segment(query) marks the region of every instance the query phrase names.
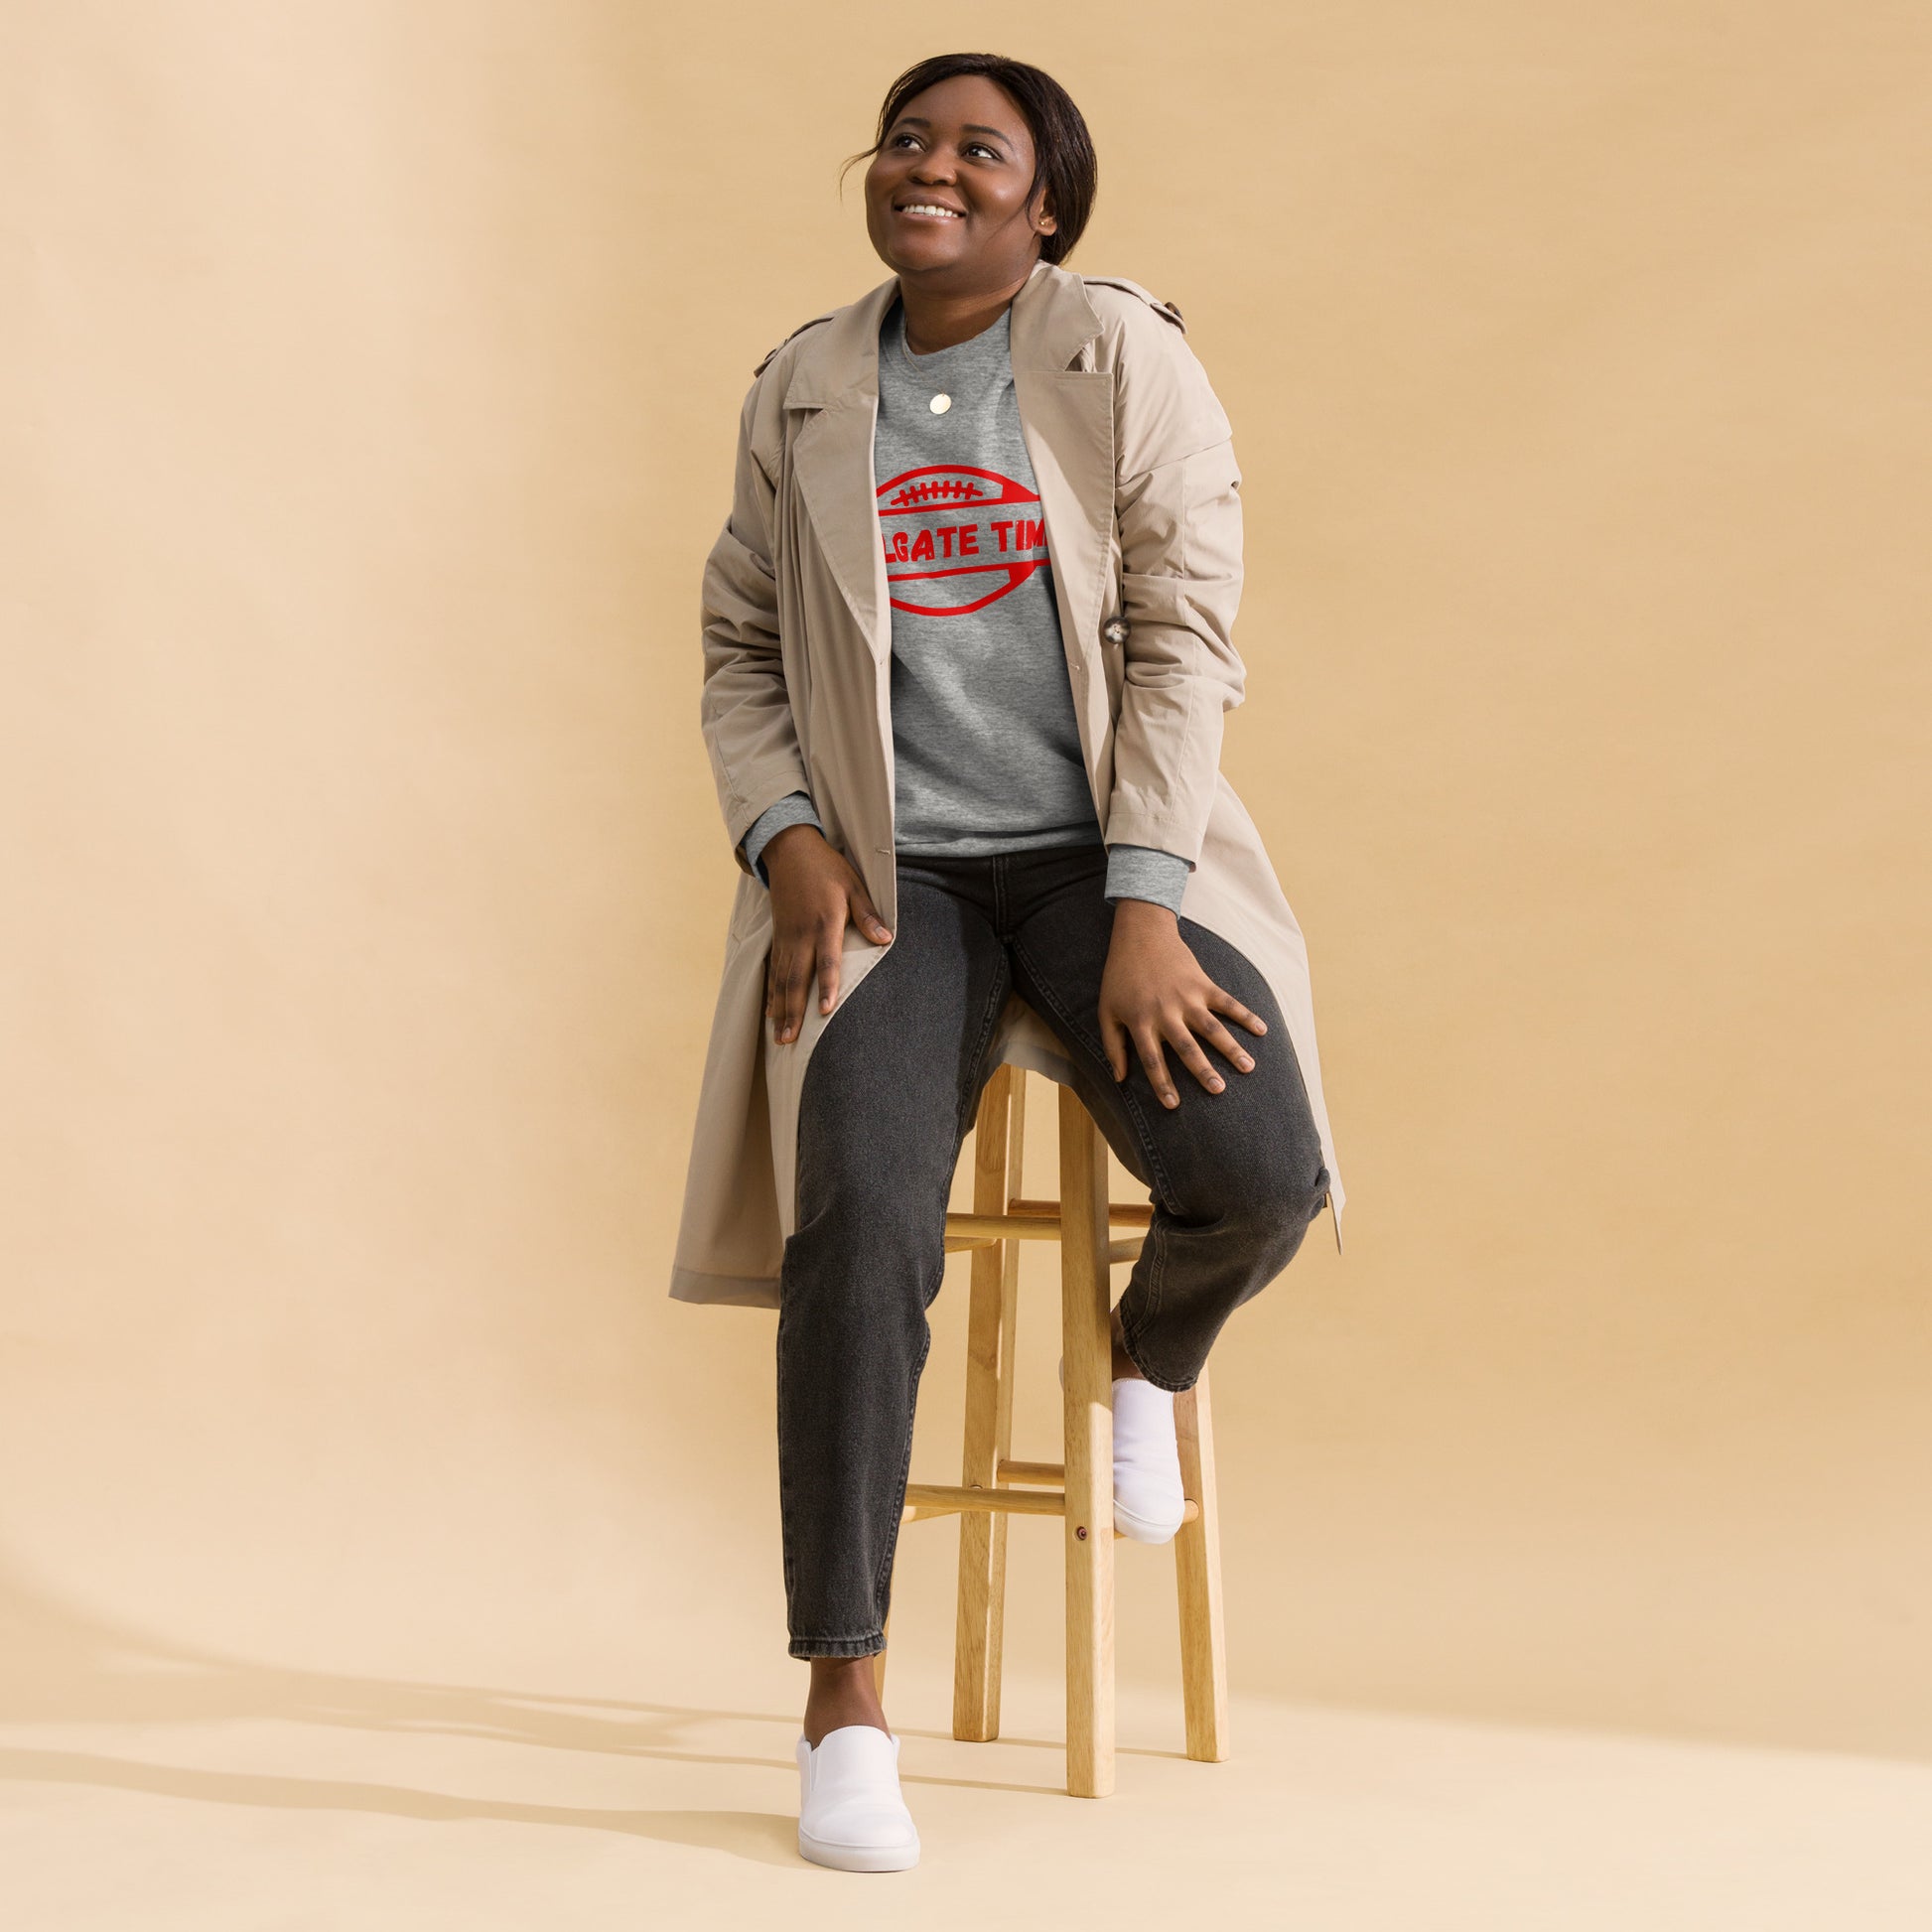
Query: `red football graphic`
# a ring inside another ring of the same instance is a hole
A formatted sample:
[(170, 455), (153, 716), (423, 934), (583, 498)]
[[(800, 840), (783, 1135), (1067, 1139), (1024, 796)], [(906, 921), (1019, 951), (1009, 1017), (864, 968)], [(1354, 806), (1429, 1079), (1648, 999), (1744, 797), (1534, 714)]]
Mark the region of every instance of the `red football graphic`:
[(894, 608), (918, 616), (949, 617), (976, 611), (1005, 595), (1049, 562), (1043, 517), (1037, 493), (996, 471), (965, 465), (928, 465), (905, 471), (879, 488), (876, 499)]

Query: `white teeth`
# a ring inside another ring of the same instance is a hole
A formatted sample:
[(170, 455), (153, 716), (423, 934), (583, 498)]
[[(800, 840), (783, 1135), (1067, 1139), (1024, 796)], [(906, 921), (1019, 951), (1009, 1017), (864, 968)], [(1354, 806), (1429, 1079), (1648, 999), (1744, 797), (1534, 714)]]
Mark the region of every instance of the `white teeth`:
[(947, 216), (951, 218), (960, 218), (958, 211), (933, 205), (924, 205), (914, 204), (905, 206), (900, 211), (917, 212)]

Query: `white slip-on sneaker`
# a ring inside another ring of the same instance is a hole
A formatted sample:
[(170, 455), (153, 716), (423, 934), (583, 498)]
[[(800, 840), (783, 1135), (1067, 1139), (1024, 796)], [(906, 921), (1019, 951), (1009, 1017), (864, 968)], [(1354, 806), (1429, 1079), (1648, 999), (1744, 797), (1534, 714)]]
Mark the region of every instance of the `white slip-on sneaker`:
[(900, 1737), (870, 1724), (842, 1725), (827, 1732), (815, 1748), (800, 1732), (794, 1748), (802, 1782), (797, 1846), (805, 1860), (835, 1868), (856, 1871), (900, 1870), (917, 1864), (920, 1849), (918, 1833), (900, 1792), (897, 1771)]
[[(1115, 1526), (1130, 1539), (1156, 1545), (1171, 1542), (1184, 1520), (1185, 1500), (1173, 1414), (1173, 1394), (1135, 1375), (1112, 1380), (1114, 1511)], [(1064, 1360), (1061, 1356), (1058, 1378), (1064, 1388)]]

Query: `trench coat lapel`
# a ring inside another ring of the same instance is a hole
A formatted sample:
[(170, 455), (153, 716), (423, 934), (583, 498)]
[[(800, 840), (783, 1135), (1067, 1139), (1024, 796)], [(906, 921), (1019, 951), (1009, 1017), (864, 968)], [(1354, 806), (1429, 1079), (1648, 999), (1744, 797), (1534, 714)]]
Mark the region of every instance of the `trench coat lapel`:
[[(1041, 261), (1011, 306), (1011, 351), (1017, 403), (1046, 529), (1064, 645), (1075, 692), (1084, 693), (1094, 660), (1088, 641), (1096, 636), (1105, 605), (1115, 473), (1114, 378), (1109, 370), (1077, 366), (1103, 327), (1080, 278)], [(883, 669), (891, 657), (892, 633), (890, 596), (878, 520), (874, 447), (879, 399), (878, 344), (881, 326), (897, 288), (891, 277), (807, 339), (796, 359), (784, 398), (786, 409), (814, 412), (795, 432), (791, 457), (795, 479), (827, 563), (863, 642)], [(1099, 740), (1090, 729), (1092, 706), (1081, 703), (1081, 725), (1092, 778)]]

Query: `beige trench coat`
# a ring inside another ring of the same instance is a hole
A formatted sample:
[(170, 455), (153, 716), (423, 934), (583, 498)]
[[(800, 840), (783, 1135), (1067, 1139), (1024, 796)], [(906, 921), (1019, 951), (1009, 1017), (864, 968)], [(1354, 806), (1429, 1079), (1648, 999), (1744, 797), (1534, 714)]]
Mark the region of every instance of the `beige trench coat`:
[[(795, 1153), (799, 1090), (813, 1047), (887, 949), (847, 927), (837, 1005), (822, 1015), (813, 985), (795, 1041), (780, 1047), (762, 1008), (771, 928), (768, 893), (736, 848), (757, 817), (786, 792), (806, 790), (829, 839), (862, 877), (888, 928), (897, 930), (890, 598), (873, 472), (880, 325), (897, 285), (891, 277), (862, 298), (800, 327), (761, 361), (742, 409), (732, 507), (703, 570), (703, 723), (728, 842), (741, 869), (698, 1101), (669, 1294), (680, 1301), (776, 1308), (782, 1247), (795, 1225)], [(1011, 304), (1010, 335), (1015, 392), (1040, 504), (1084, 759), (1104, 838), (1163, 849), (1193, 860), (1180, 910), (1245, 953), (1276, 994), (1303, 1071), (1329, 1175), (1328, 1204), (1338, 1245), (1344, 1191), (1321, 1087), (1306, 945), (1252, 821), (1219, 767), (1225, 712), (1243, 701), (1245, 672), (1230, 638), (1242, 582), (1240, 498), (1229, 423), (1173, 308), (1126, 279), (1085, 276), (1042, 260)]]

